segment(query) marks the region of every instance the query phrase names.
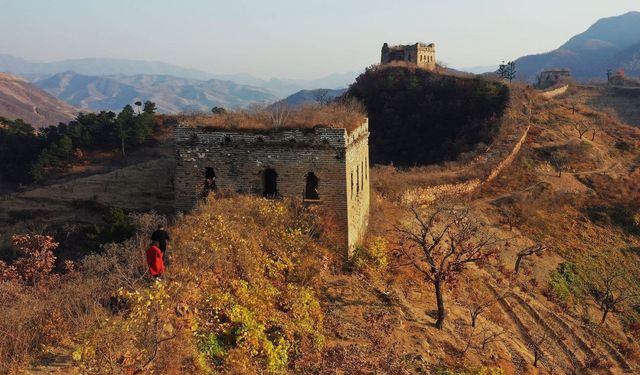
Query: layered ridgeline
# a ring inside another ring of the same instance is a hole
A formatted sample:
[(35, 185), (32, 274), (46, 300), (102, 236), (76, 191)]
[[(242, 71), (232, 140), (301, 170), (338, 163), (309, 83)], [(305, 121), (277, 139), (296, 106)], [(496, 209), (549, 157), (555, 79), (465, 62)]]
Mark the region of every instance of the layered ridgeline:
[(12, 120), (21, 119), (37, 128), (50, 125), (56, 125), (61, 122), (67, 122), (73, 119), (78, 110), (70, 105), (41, 90), (36, 86), (19, 77), (4, 73), (0, 73), (0, 116), (8, 120)]
[(402, 66), (381, 66), (369, 69), (357, 79), (347, 92), (347, 96), (354, 97), (363, 103), (369, 115), (370, 141), (371, 160), (376, 163), (390, 163), (401, 166), (409, 166), (431, 164), (455, 159), (460, 153), (470, 151), (480, 143), (489, 144), (499, 128), (499, 120), (507, 104), (510, 89), (500, 83), (479, 78), (464, 78), (430, 72), (425, 70)]
[(278, 98), (273, 94), (265, 89), (215, 79), (201, 80), (163, 75), (142, 74), (130, 75), (88, 76), (68, 71), (35, 81), (35, 84), (49, 93), (82, 109), (93, 110), (115, 110), (139, 100), (143, 101), (150, 100), (157, 104), (158, 111), (162, 113), (191, 112), (209, 112), (213, 106), (229, 108), (242, 107), (254, 104), (266, 104), (274, 102)]
[(215, 74), (204, 71), (156, 61), (103, 58), (94, 58), (72, 59), (50, 62), (31, 61), (7, 54), (0, 53), (0, 71), (10, 72), (24, 76), (31, 80), (40, 80), (62, 72), (72, 71), (84, 76), (102, 76), (121, 75), (134, 76), (142, 74), (146, 75), (169, 76), (201, 81), (215, 80), (224, 81), (231, 81), (241, 85), (256, 87), (267, 90), (279, 98), (285, 97), (303, 89), (313, 89), (319, 87), (342, 88), (351, 83), (360, 72), (335, 73), (315, 79), (272, 78), (268, 79), (259, 78), (247, 73), (231, 74)]
[(607, 70), (624, 69), (628, 75), (640, 75), (640, 12), (630, 12), (620, 16), (601, 19), (584, 32), (575, 36), (557, 49), (546, 53), (521, 57), (516, 62), (518, 73), (518, 78), (530, 81), (534, 81), (539, 72), (547, 68), (567, 68), (571, 70), (573, 76), (580, 80), (586, 80), (592, 78), (606, 79)]

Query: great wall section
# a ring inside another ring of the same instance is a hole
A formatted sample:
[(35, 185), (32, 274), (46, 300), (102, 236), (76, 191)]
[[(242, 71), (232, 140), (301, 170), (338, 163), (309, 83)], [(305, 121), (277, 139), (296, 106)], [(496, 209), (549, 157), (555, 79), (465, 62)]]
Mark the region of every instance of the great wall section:
[[(478, 156), (467, 166), (466, 170), (486, 170), (483, 175), (460, 182), (441, 184), (419, 188), (407, 191), (402, 198), (402, 203), (413, 206), (426, 206), (444, 197), (460, 196), (472, 193), (483, 185), (493, 180), (507, 167), (511, 164), (521, 149), (522, 145), (526, 140), (530, 128), (530, 124), (518, 126), (512, 134), (508, 135), (502, 144), (493, 145), (487, 153)], [(486, 168), (487, 165), (494, 167)]]
[[(458, 182), (441, 184), (417, 188), (405, 192), (402, 198), (404, 204), (412, 206), (426, 206), (442, 198), (460, 196), (470, 194), (485, 184), (491, 182), (506, 168), (512, 163), (520, 151), (527, 138), (531, 125), (531, 123), (517, 125), (514, 130), (501, 141), (489, 147), (487, 152), (476, 156), (470, 164), (466, 166), (465, 170), (485, 171), (481, 175)], [(556, 88), (538, 93), (543, 99), (550, 100), (566, 93), (569, 89), (569, 85), (564, 85)]]
[(543, 98), (547, 99), (551, 99), (563, 94), (567, 92), (569, 88), (569, 85), (564, 85), (562, 86), (557, 88), (542, 92), (540, 94)]

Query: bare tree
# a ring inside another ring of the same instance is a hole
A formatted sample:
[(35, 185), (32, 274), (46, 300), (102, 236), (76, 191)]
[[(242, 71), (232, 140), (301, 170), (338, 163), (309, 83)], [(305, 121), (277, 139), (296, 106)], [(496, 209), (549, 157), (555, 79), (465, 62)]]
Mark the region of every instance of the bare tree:
[(521, 263), (524, 258), (532, 255), (541, 256), (543, 252), (547, 250), (547, 246), (541, 243), (526, 248), (521, 250), (517, 254), (517, 256), (514, 269), (515, 269), (516, 274), (520, 272)]
[(486, 350), (488, 345), (496, 341), (498, 341), (505, 331), (504, 330), (498, 331), (493, 331), (486, 327), (478, 329), (476, 327), (472, 327), (467, 337), (465, 346), (461, 353), (461, 356), (464, 357), (469, 349), (473, 349), (481, 354)]
[(291, 114), (290, 108), (284, 103), (280, 103), (275, 105), (268, 113), (268, 117), (271, 123), (274, 128), (278, 128), (282, 127), (286, 125)]
[(607, 317), (610, 312), (619, 313), (623, 311), (628, 307), (629, 303), (638, 297), (631, 289), (631, 284), (626, 278), (626, 271), (621, 268), (608, 267), (593, 272), (593, 279), (588, 284), (588, 289), (591, 295), (598, 306), (602, 313), (601, 324), (605, 323)]
[(532, 339), (528, 345), (534, 357), (534, 361), (533, 363), (534, 367), (538, 367), (538, 364), (541, 359), (545, 357), (545, 352), (547, 344), (549, 338), (548, 334), (546, 330), (543, 331), (536, 336), (532, 337)]
[(410, 209), (414, 219), (413, 224), (399, 225), (394, 226), (396, 230), (400, 235), (400, 251), (408, 260), (407, 265), (413, 266), (425, 279), (434, 285), (437, 305), (437, 313), (436, 328), (442, 329), (446, 316), (445, 302), (442, 288), (448, 283), (454, 282), (459, 274), (465, 270), (466, 266), (473, 263), (480, 264), (484, 263), (497, 253), (499, 244), (503, 242), (487, 231), (484, 226), (471, 218), (468, 207), (463, 209), (449, 208), (439, 208), (428, 214), (421, 212), (414, 208)]
[(523, 221), (523, 214), (521, 205), (514, 200), (505, 203), (499, 206), (498, 210), (501, 216), (501, 223), (509, 226), (509, 231), (512, 231), (514, 227), (519, 226)]
[(580, 139), (582, 139), (585, 134), (590, 131), (594, 130), (594, 125), (587, 121), (577, 121), (572, 123), (572, 127), (578, 132), (579, 138)]
[(568, 99), (570, 100), (566, 100), (565, 102), (567, 106), (566, 108), (571, 110), (574, 116), (577, 110), (577, 101), (574, 99)]
[[(465, 307), (469, 314), (470, 320), (470, 326), (473, 328), (477, 327), (478, 317), (491, 309), (491, 307), (503, 297), (503, 295), (496, 296), (485, 287), (482, 286), (486, 283), (482, 280), (474, 278), (470, 275), (463, 275), (460, 283), (465, 286), (466, 294), (463, 298), (457, 297), (457, 304)], [(500, 258), (496, 255), (496, 259)]]
[(476, 327), (477, 320), (480, 315), (485, 312), (493, 305), (498, 301), (494, 298), (489, 298), (485, 295), (480, 298), (482, 299), (472, 301), (468, 304), (467, 309), (469, 312), (471, 320), (471, 326)]
[(314, 95), (314, 99), (321, 105), (325, 105), (329, 103), (331, 99), (329, 96), (329, 90), (327, 89), (318, 89)]
[(569, 162), (569, 158), (567, 153), (562, 150), (554, 150), (550, 155), (550, 161), (555, 168), (558, 172), (558, 177), (561, 177), (564, 170)]
[(610, 120), (609, 116), (605, 114), (598, 114), (596, 118), (594, 125), (592, 128), (592, 132), (591, 141), (595, 141), (596, 134), (599, 130), (603, 130), (606, 129), (608, 124)]

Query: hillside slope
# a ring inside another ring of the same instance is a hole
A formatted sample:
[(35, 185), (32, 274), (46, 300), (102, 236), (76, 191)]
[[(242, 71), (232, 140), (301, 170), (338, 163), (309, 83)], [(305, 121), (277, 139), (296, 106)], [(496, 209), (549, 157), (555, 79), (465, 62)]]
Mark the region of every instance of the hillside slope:
[(640, 75), (640, 12), (630, 12), (620, 16), (601, 19), (584, 32), (575, 36), (556, 50), (541, 54), (525, 56), (516, 60), (519, 79), (534, 81), (539, 72), (547, 68), (569, 68), (575, 78), (583, 80), (591, 78), (606, 78), (607, 69), (615, 70), (623, 67), (629, 75)]
[[(111, 373), (154, 372), (158, 373), (283, 374), (448, 374), (451, 369), (467, 374), (634, 374), (640, 365), (638, 300), (611, 312), (603, 323), (595, 280), (613, 269), (624, 277), (622, 287), (636, 294), (640, 291), (640, 221), (633, 221), (640, 212), (640, 130), (625, 126), (612, 114), (593, 109), (583, 89), (574, 89), (564, 96), (546, 100), (528, 87), (513, 85), (505, 115), (513, 127), (527, 132), (501, 133), (496, 138), (510, 146), (511, 154), (495, 153), (496, 141), (472, 156), (473, 162), (463, 159), (440, 165), (399, 169), (378, 165), (371, 170), (372, 203), (368, 237), (352, 262), (345, 264), (331, 240), (332, 224), (316, 206), (305, 207), (295, 202), (237, 195), (210, 200), (191, 212), (169, 220), (171, 266), (166, 278), (159, 282), (145, 280), (144, 255), (150, 231), (165, 218), (137, 213), (139, 233), (126, 243), (110, 245), (78, 262), (78, 270), (53, 277), (47, 293), (28, 286), (0, 283), (0, 331), (24, 326), (18, 339), (0, 335), (0, 353), (14, 360), (0, 363), (11, 370), (45, 363), (49, 352), (61, 361), (61, 373), (84, 373), (96, 368), (108, 368)], [(436, 305), (433, 284), (412, 267), (406, 240), (397, 229), (419, 227), (410, 207), (426, 213), (438, 207), (434, 202), (469, 208), (467, 219), (481, 223), (481, 229), (500, 238), (497, 256), (481, 264), (464, 267), (462, 273), (445, 284), (444, 293), (448, 314), (443, 330), (434, 327)], [(145, 186), (155, 183), (163, 165), (154, 162), (15, 196), (41, 210), (6, 216), (14, 220), (46, 216), (46, 204), (72, 203), (74, 193), (83, 205), (94, 194), (101, 203), (127, 204), (129, 195), (140, 209), (153, 204), (153, 197), (144, 197)], [(495, 177), (463, 192), (454, 188), (474, 177), (466, 168), (493, 163), (495, 158), (509, 160)], [(514, 270), (518, 252), (541, 243), (547, 248), (541, 257), (525, 257), (518, 272)], [(594, 125), (585, 136), (574, 125), (583, 123)], [(435, 187), (437, 200), (417, 193)], [(472, 325), (471, 315), (478, 305), (477, 325)], [(161, 183), (169, 189), (169, 178)], [(408, 203), (405, 196), (418, 197)]]
[(388, 65), (369, 68), (350, 86), (346, 97), (352, 97), (363, 103), (369, 116), (371, 160), (376, 163), (390, 163), (401, 166), (411, 166), (438, 163), (455, 159), (461, 153), (470, 151), (481, 143), (490, 144), (495, 134), (509, 98), (509, 88), (498, 82), (438, 73), (407, 66)]
[(61, 122), (67, 122), (73, 119), (78, 110), (70, 105), (41, 90), (36, 86), (18, 77), (4, 73), (0, 73), (0, 116), (10, 120), (21, 119), (37, 128), (52, 125), (56, 125)]
[(311, 90), (301, 90), (289, 96), (284, 99), (273, 104), (272, 106), (287, 105), (285, 106), (294, 107), (306, 104), (323, 104), (320, 102), (324, 102), (332, 100), (342, 95), (346, 92), (346, 89), (315, 89)]
[(160, 113), (195, 112), (209, 112), (214, 105), (229, 108), (243, 107), (252, 104), (269, 104), (278, 98), (268, 91), (257, 87), (241, 85), (232, 82), (211, 79), (206, 81), (163, 75), (142, 74), (134, 75), (89, 76), (67, 71), (35, 82), (36, 85), (49, 93), (82, 109), (99, 110), (119, 110), (125, 105), (139, 100), (143, 101), (149, 100), (155, 102)]

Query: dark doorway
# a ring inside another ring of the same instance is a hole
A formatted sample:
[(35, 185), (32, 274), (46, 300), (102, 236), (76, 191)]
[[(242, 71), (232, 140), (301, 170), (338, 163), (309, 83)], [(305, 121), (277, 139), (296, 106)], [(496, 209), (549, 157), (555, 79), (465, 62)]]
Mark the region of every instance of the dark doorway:
[(304, 200), (318, 200), (320, 199), (318, 191), (319, 181), (317, 177), (313, 172), (309, 172), (306, 177), (305, 189), (304, 194)]
[(213, 168), (211, 167), (206, 167), (205, 172), (205, 179), (215, 178), (216, 176)]
[(205, 199), (208, 197), (211, 192), (217, 192), (217, 188), (215, 170), (211, 167), (206, 167), (205, 170), (205, 178), (203, 190), (202, 194)]
[(276, 197), (278, 195), (277, 184), (277, 179), (278, 175), (274, 169), (266, 169), (264, 172), (264, 187), (263, 194), (265, 197), (272, 198)]

